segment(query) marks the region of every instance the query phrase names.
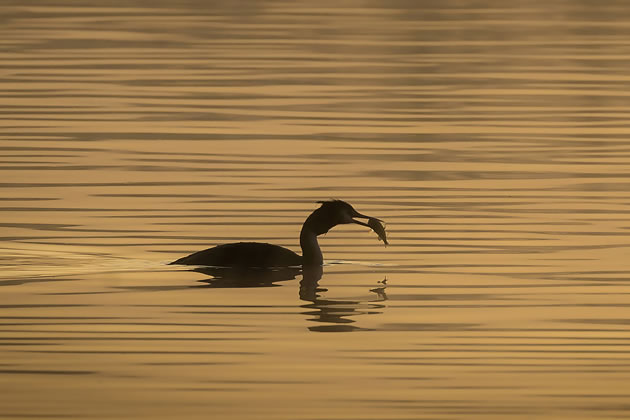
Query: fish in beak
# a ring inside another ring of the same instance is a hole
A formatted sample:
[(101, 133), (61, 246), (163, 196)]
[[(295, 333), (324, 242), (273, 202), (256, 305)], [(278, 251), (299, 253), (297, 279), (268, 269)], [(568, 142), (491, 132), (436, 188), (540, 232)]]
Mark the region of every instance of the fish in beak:
[[(380, 219), (372, 217), (366, 216), (358, 212), (354, 211), (351, 218), (352, 222), (360, 225), (368, 227), (374, 231), (378, 236), (379, 240), (383, 241), (385, 245), (388, 245), (384, 222)], [(367, 223), (355, 219), (361, 219), (368, 219)]]

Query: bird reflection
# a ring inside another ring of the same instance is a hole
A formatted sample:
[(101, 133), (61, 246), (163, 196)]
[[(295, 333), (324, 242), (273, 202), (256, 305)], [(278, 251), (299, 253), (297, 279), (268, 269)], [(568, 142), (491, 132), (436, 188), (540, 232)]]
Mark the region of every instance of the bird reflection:
[(368, 301), (332, 299), (322, 298), (320, 294), (329, 290), (318, 286), (323, 273), (322, 266), (304, 268), (299, 294), (301, 300), (311, 302), (300, 306), (308, 310), (302, 313), (309, 316), (308, 320), (323, 324), (308, 327), (309, 331), (326, 332), (348, 332), (366, 329), (351, 324), (357, 322), (352, 318), (360, 315), (379, 314), (384, 305), (376, 302), (386, 301), (385, 286), (370, 290), (377, 294), (377, 299)]
[(200, 267), (193, 270), (211, 277), (199, 281), (204, 284), (196, 287), (208, 288), (236, 288), (269, 287), (279, 286), (278, 282), (293, 280), (302, 273), (302, 278), (299, 284), (299, 299), (307, 303), (299, 306), (305, 310), (302, 314), (308, 316), (307, 320), (318, 324), (307, 327), (310, 331), (323, 332), (347, 332), (367, 329), (352, 325), (356, 322), (355, 317), (363, 315), (380, 314), (385, 305), (381, 303), (387, 300), (386, 284), (381, 281), (382, 286), (369, 290), (376, 295), (373, 299), (360, 300), (356, 299), (340, 299), (324, 298), (321, 294), (329, 290), (318, 285), (323, 275), (323, 266), (318, 266), (301, 268), (297, 267), (275, 268), (259, 268)]
[(303, 270), (299, 267), (258, 268), (240, 267), (200, 267), (192, 270), (209, 276), (211, 278), (200, 280), (203, 285), (197, 287), (216, 288), (240, 288), (263, 287), (271, 287), (280, 286), (276, 282), (291, 280), (295, 279)]

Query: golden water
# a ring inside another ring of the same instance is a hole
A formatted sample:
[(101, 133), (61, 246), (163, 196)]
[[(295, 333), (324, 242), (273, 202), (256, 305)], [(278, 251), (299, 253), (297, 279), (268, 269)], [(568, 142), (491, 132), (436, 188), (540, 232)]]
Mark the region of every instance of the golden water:
[[(496, 1), (340, 1), (170, 2), (108, 1), (85, 5), (76, 2), (3, 1), (0, 9), (0, 418), (163, 419), (532, 419), (618, 418), (630, 416), (630, 72), (630, 7), (623, 1), (500, 2)], [(244, 289), (165, 262), (226, 241), (265, 240), (297, 250), (300, 225), (321, 199), (347, 199), (358, 211), (387, 220), (391, 245), (386, 247), (361, 226), (339, 226), (320, 239), (327, 265), (306, 291), (299, 276)]]

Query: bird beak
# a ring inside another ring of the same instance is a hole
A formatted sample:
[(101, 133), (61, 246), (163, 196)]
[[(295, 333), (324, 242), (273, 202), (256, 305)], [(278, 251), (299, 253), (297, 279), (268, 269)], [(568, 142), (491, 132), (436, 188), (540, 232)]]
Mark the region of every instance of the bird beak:
[[(355, 213), (353, 214), (351, 219), (353, 223), (354, 223), (371, 228), (367, 223), (357, 220), (355, 220), (355, 218), (368, 219), (370, 219), (370, 217), (362, 214), (355, 211)], [(382, 220), (375, 218), (374, 218), (372, 218), (380, 221)]]
[[(367, 227), (374, 231), (378, 236), (380, 240), (384, 242), (385, 245), (388, 245), (387, 235), (385, 229), (384, 222), (380, 219), (375, 218), (366, 216), (355, 211), (351, 217), (351, 222)], [(354, 219), (356, 218), (368, 219), (367, 223)]]

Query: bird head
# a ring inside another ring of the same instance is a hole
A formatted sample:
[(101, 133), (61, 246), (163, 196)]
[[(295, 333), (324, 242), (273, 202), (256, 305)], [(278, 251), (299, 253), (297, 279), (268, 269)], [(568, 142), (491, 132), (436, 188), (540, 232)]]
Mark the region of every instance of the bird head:
[(370, 217), (362, 214), (357, 211), (347, 202), (340, 200), (330, 200), (328, 201), (318, 201), (321, 205), (309, 218), (309, 227), (318, 235), (326, 233), (333, 227), (340, 224), (348, 224), (353, 223), (365, 226), (370, 227), (367, 223), (355, 219), (370, 219)]

